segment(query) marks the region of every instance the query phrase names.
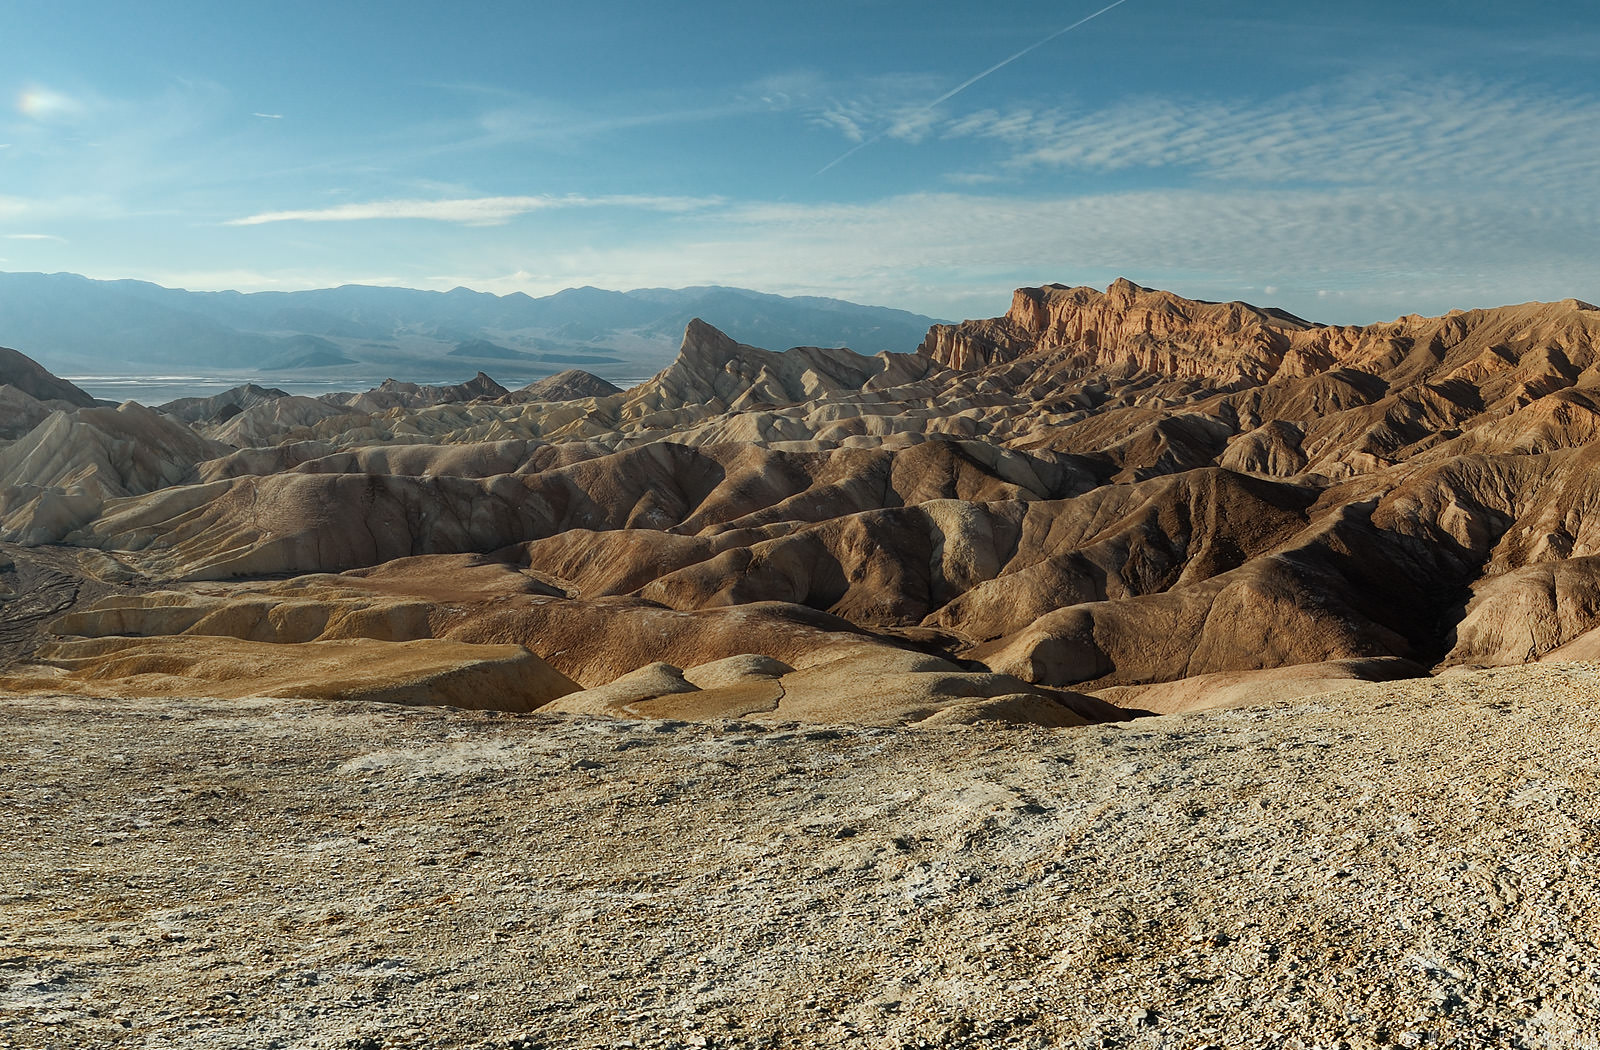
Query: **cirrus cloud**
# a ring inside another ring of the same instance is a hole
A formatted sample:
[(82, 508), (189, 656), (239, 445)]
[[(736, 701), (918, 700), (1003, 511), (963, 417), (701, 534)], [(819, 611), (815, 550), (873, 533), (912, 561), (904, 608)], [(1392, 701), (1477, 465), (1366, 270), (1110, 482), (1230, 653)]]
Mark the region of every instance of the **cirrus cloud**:
[(1373, 76), (1255, 100), (1136, 97), (1100, 110), (1076, 110), (1070, 107), (987, 109), (952, 119), (939, 130), (945, 139), (986, 139), (1004, 146), (1011, 170), (1054, 170), (1115, 174), (1139, 169), (1183, 171), (1217, 184), (1379, 185), (1392, 188), (1428, 185), (1458, 189), (1520, 187), (1540, 192), (1588, 195), (1600, 174), (1600, 97), (1529, 90), (1465, 77), (1425, 81)]
[(632, 195), (584, 196), (532, 196), (499, 196), (446, 199), (395, 199), (343, 204), (322, 208), (264, 212), (226, 221), (228, 226), (250, 226), (281, 222), (331, 222), (416, 219), (480, 226), (501, 225), (520, 215), (549, 209), (615, 207), (668, 212), (689, 212), (722, 204), (722, 198)]
[[(720, 283), (899, 305), (942, 316), (988, 316), (1003, 310), (1012, 287), (1054, 281), (1102, 284), (1119, 275), (1206, 298), (1256, 297), (1321, 321), (1371, 321), (1406, 313), (1570, 296), (1600, 298), (1600, 266), (1591, 247), (1600, 236), (1600, 219), (1558, 213), (1512, 194), (1443, 199), (1417, 192), (1374, 193), (1359, 189), (1219, 190), (1136, 191), (1042, 199), (963, 193), (922, 193), (854, 204), (756, 203), (729, 205), (705, 221), (670, 227), (656, 241), (607, 249), (577, 246), (538, 253), (507, 252), (506, 262), (536, 264), (544, 276), (519, 285), (533, 294), (584, 284), (619, 287)], [(480, 287), (481, 280), (456, 276), (455, 282)]]

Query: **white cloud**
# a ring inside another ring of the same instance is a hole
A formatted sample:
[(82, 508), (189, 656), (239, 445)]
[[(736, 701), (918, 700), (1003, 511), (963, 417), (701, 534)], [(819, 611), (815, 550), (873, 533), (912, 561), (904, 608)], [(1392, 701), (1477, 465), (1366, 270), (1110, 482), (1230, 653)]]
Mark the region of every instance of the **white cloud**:
[(564, 284), (559, 275), (548, 273), (533, 273), (523, 268), (510, 273), (485, 275), (481, 273), (466, 275), (437, 274), (426, 277), (423, 283), (430, 288), (444, 290), (460, 287), (468, 287), (476, 291), (485, 291), (500, 295), (537, 290), (541, 293), (558, 291), (569, 286), (570, 282)]
[(1600, 98), (1527, 92), (1463, 80), (1423, 82), (1361, 79), (1262, 100), (1138, 99), (1090, 112), (1066, 108), (979, 111), (947, 122), (941, 132), (949, 138), (978, 137), (1005, 144), (1015, 166), (1110, 173), (1139, 169), (1179, 169), (1212, 180), (1258, 184), (1379, 185), (1390, 187), (1527, 186), (1590, 193), (1600, 178)]
[(11, 233), (4, 235), (5, 239), (31, 241), (51, 241), (63, 243), (67, 243), (67, 239), (58, 235), (42, 233)]
[(720, 198), (631, 195), (591, 196), (504, 196), (432, 200), (402, 199), (343, 204), (324, 208), (265, 212), (227, 221), (225, 225), (248, 226), (287, 221), (322, 222), (398, 219), (420, 219), (478, 226), (500, 225), (519, 215), (548, 209), (610, 207), (684, 213), (721, 204)]
[(396, 259), (398, 270), (375, 276), (353, 257), (348, 269), (141, 273), (146, 280), (192, 288), (288, 289), (359, 283), (545, 293), (585, 284), (616, 288), (719, 283), (888, 304), (944, 316), (991, 316), (1005, 310), (1012, 287), (1057, 281), (1103, 286), (1118, 275), (1208, 300), (1243, 298), (1323, 321), (1362, 321), (1535, 299), (1600, 299), (1600, 214), (1563, 213), (1517, 194), (1442, 195), (1411, 191), (1379, 193), (1357, 188), (1249, 190), (1211, 187), (1032, 199), (974, 192), (920, 193), (855, 204), (746, 203), (687, 213), (643, 226), (624, 242), (601, 240), (576, 227), (533, 248), (519, 233), (441, 233), (425, 265)]
[(252, 116), (265, 119), (276, 120), (282, 120), (284, 115), (275, 113), (256, 112), (252, 112)]
[[(1351, 190), (1212, 190), (1119, 193), (1039, 200), (957, 193), (917, 194), (862, 204), (756, 204), (729, 206), (650, 244), (541, 250), (536, 262), (518, 257), (502, 271), (537, 268), (544, 276), (523, 286), (531, 292), (589, 283), (610, 287), (722, 283), (907, 306), (929, 312), (987, 316), (1002, 309), (1012, 286), (1053, 281), (1103, 283), (1118, 275), (1207, 298), (1240, 298), (1267, 278), (1276, 290), (1265, 300), (1320, 319), (1371, 320), (1404, 312), (1571, 296), (1592, 300), (1600, 294), (1600, 262), (1591, 247), (1600, 237), (1600, 217), (1559, 214), (1513, 195), (1464, 198)], [(1330, 290), (1319, 311), (1316, 289)], [(1336, 297), (1338, 316), (1326, 316)]]
[(1006, 181), (1006, 177), (998, 174), (985, 172), (948, 172), (940, 177), (945, 181), (957, 185), (970, 186), (989, 185)]
[(915, 144), (928, 137), (939, 124), (939, 117), (925, 107), (905, 102), (886, 102), (870, 99), (848, 101), (834, 100), (810, 118), (809, 123), (814, 127), (837, 130), (849, 142), (859, 144), (868, 140), (868, 128), (878, 128), (871, 136), (874, 141), (886, 137)]
[(595, 138), (655, 127), (709, 123), (784, 110), (794, 105), (794, 97), (784, 91), (764, 90), (755, 84), (731, 95), (685, 97), (676, 93), (661, 93), (610, 100), (610, 106), (575, 106), (571, 99), (535, 97), (499, 90), (475, 91), (494, 99), (498, 105), (480, 111), (466, 123), (434, 124), (428, 131), (441, 139), (422, 150), (424, 156), (538, 142), (574, 149)]
[(834, 103), (809, 120), (813, 126), (838, 130), (848, 142), (859, 143), (864, 140), (865, 135), (861, 128), (862, 115), (858, 112), (851, 112), (844, 104)]

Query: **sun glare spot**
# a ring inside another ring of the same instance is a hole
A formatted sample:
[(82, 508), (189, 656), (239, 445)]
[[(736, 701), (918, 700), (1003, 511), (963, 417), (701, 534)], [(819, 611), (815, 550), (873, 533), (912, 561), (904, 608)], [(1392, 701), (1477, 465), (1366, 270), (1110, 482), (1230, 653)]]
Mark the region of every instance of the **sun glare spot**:
[(64, 94), (45, 88), (33, 86), (24, 89), (19, 95), (16, 104), (17, 112), (32, 118), (43, 120), (72, 115), (81, 111), (82, 107), (78, 101)]

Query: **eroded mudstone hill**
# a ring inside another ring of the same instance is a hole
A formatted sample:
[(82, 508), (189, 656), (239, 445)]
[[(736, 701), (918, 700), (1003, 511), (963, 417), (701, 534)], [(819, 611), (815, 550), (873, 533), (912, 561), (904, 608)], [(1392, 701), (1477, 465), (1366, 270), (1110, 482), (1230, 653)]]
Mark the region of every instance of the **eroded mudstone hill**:
[[(991, 717), (1101, 720), (1116, 709), (1186, 710), (1319, 683), (1413, 677), (1429, 670), (1600, 654), (1600, 310), (1572, 299), (1336, 328), (1242, 303), (1201, 303), (1120, 280), (1105, 291), (1057, 286), (1019, 290), (1005, 317), (933, 327), (917, 353), (862, 356), (840, 348), (750, 348), (695, 320), (674, 363), (647, 383), (619, 392), (579, 373), (509, 393), (484, 375), (452, 388), (389, 383), (370, 393), (313, 398), (244, 396), (211, 412), (37, 405), (38, 425), (0, 444), (0, 540), (67, 552), (88, 587), (69, 618), (41, 625), (1, 687), (79, 690), (71, 681), (122, 682), (136, 694), (150, 666), (172, 664), (161, 638), (184, 637), (199, 661), (209, 638), (267, 646), (449, 644), (519, 647), (587, 692), (569, 705), (613, 713), (782, 712), (789, 681), (813, 681), (829, 665), (848, 683), (864, 650), (884, 667), (882, 700), (852, 710), (843, 685), (814, 713), (837, 721)], [(380, 615), (329, 619), (260, 610), (297, 590), (341, 602), (376, 589), (415, 610), (398, 626)], [(737, 657), (751, 680), (696, 687), (694, 669)], [(182, 668), (159, 683), (164, 696), (184, 689)]]

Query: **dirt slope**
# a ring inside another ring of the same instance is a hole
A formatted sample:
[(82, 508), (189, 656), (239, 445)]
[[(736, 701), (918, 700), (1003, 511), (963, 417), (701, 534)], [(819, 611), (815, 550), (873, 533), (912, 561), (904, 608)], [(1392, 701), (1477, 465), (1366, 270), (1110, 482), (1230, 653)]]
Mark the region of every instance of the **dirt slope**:
[(1022, 728), (760, 730), (738, 722), (648, 722), (285, 701), (142, 702), (28, 698), (0, 702), (6, 849), (0, 850), (0, 1045), (15, 1047), (1084, 1047), (1580, 1047), (1600, 1038), (1600, 878), (1594, 830), (1600, 826), (1600, 667), (1546, 665), (1352, 689), (1276, 705), (1057, 731)]

